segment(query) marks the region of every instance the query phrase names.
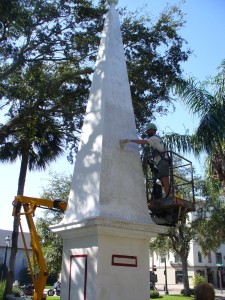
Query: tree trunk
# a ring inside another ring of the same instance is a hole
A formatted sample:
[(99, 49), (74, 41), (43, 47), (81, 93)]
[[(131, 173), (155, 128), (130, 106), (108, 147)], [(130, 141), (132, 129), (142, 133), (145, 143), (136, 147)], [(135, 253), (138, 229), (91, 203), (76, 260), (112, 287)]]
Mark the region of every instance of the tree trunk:
[(188, 273), (188, 267), (187, 258), (186, 256), (182, 256), (181, 259), (182, 263), (183, 277), (184, 291), (184, 295), (189, 296), (191, 295), (190, 290), (189, 284)]
[[(9, 265), (6, 282), (6, 285), (3, 299), (5, 300), (7, 294), (12, 294), (12, 290), (14, 279), (14, 268), (16, 257), (18, 246), (19, 226), (18, 217), (14, 217), (13, 225), (12, 240), (11, 253), (9, 261)], [(17, 195), (23, 195), (24, 191), (26, 176), (28, 164), (28, 159), (29, 151), (26, 151), (26, 152), (22, 154), (21, 164), (19, 178)], [(16, 208), (16, 212), (19, 213), (21, 208), (21, 206), (17, 206)]]

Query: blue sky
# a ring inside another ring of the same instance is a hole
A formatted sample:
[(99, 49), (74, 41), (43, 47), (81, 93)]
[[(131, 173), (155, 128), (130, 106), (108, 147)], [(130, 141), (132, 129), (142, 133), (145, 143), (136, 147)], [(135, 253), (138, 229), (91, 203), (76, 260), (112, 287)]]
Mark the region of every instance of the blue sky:
[[(186, 25), (180, 32), (182, 36), (187, 40), (190, 47), (194, 52), (191, 58), (183, 65), (184, 73), (187, 77), (192, 76), (197, 78), (203, 80), (210, 75), (212, 76), (216, 74), (216, 69), (225, 57), (225, 20), (224, 16), (225, 10), (225, 0), (188, 0), (180, 6), (185, 15)], [(0, 177), (1, 203), (5, 203), (1, 210), (0, 229), (12, 229), (12, 225), (13, 219), (11, 215), (12, 209), (12, 202), (17, 192), (17, 186), (20, 163), (18, 162), (12, 165), (5, 164), (1, 164), (0, 171)], [(50, 169), (43, 172), (36, 172), (28, 173), (25, 190), (25, 195), (34, 197), (38, 197), (41, 193), (42, 187), (48, 185), (49, 170), (71, 174), (73, 170), (73, 166), (68, 163), (65, 157), (58, 160), (50, 166)], [(192, 118), (188, 113), (184, 106), (178, 103), (176, 113), (170, 114), (166, 117), (161, 118), (156, 121), (157, 125), (160, 130), (159, 132), (170, 131), (184, 133), (187, 128), (192, 132), (197, 125), (197, 120)], [(146, 11), (151, 14), (157, 16), (167, 4), (175, 4), (180, 2), (173, 0), (141, 0), (137, 1), (131, 0), (119, 0), (118, 6), (127, 6), (130, 11), (147, 3)], [(200, 164), (199, 171), (203, 171), (203, 168)]]

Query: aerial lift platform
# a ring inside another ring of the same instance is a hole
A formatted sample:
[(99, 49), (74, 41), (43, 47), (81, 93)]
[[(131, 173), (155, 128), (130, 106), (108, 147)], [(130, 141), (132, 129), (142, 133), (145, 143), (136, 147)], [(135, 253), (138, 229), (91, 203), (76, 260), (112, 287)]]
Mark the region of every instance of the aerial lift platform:
[(162, 187), (157, 180), (157, 170), (154, 165), (154, 162), (148, 153), (143, 156), (143, 165), (146, 178), (146, 195), (149, 212), (154, 222), (159, 225), (168, 226), (176, 226), (180, 222), (185, 222), (186, 216), (187, 213), (195, 211), (195, 207), (194, 186), (192, 162), (172, 151), (165, 151), (165, 152), (169, 158), (170, 170), (169, 174), (170, 190), (170, 195), (163, 195), (162, 191)]

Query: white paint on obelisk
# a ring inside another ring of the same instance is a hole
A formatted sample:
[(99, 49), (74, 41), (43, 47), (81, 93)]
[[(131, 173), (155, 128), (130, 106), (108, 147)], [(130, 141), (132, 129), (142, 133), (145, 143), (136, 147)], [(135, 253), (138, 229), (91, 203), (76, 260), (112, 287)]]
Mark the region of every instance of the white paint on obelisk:
[(124, 149), (120, 149), (119, 140), (123, 138), (137, 138), (136, 129), (124, 52), (119, 23), (119, 15), (115, 8), (118, 0), (108, 0), (110, 8), (106, 16), (94, 74), (83, 125), (79, 148), (76, 160), (67, 210), (61, 223), (52, 227), (52, 231), (60, 234), (63, 238), (63, 255), (61, 299), (94, 300), (145, 300), (149, 299), (149, 256), (148, 249), (149, 239), (159, 233), (164, 233), (166, 229), (153, 223), (149, 214), (146, 201), (144, 181), (138, 145), (128, 144)]
[(123, 138), (137, 138), (137, 133), (136, 129), (126, 65), (123, 46), (119, 24), (119, 19), (118, 14), (115, 8), (116, 1), (110, 0), (111, 6), (106, 18), (91, 88), (84, 121), (79, 149), (77, 156), (68, 204), (68, 208), (63, 223), (69, 223), (74, 222), (84, 219), (97, 216), (115, 218), (130, 221), (149, 223), (153, 224), (149, 215), (146, 203), (144, 180), (139, 153), (139, 149), (137, 145), (130, 145), (123, 150), (120, 149), (119, 140)]

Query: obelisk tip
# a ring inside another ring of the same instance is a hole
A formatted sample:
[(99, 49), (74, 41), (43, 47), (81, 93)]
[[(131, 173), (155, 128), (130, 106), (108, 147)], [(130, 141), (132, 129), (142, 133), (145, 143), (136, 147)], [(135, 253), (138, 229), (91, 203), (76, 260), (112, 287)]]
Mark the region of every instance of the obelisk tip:
[(118, 0), (107, 0), (107, 1), (110, 7), (111, 6), (116, 6), (118, 4)]

